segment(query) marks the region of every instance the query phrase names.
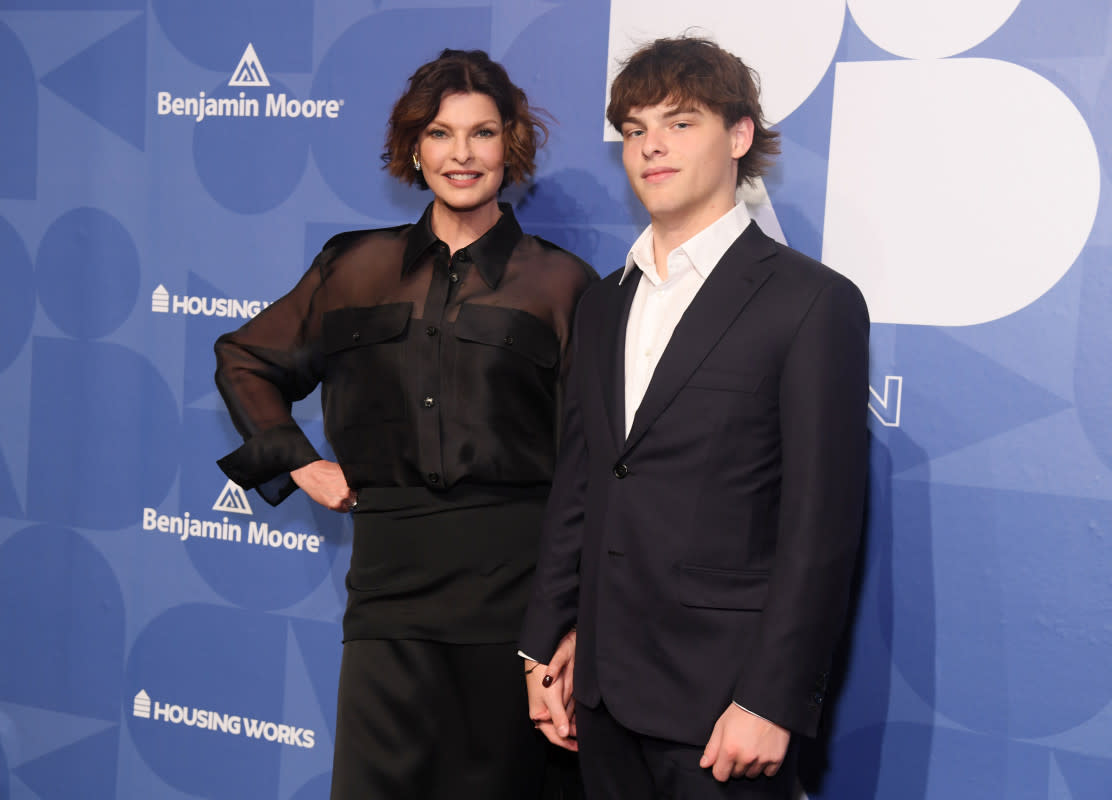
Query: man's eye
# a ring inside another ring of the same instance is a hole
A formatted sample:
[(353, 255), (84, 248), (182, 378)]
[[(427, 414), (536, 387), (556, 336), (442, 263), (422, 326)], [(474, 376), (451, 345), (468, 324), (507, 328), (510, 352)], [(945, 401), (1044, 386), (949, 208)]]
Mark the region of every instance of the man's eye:
[(630, 129), (625, 132), (624, 135), (627, 138), (634, 138), (639, 136), (643, 134), (643, 131), (640, 129)]
[(678, 129), (685, 129), (690, 127), (690, 123), (686, 122), (677, 122), (674, 126)]

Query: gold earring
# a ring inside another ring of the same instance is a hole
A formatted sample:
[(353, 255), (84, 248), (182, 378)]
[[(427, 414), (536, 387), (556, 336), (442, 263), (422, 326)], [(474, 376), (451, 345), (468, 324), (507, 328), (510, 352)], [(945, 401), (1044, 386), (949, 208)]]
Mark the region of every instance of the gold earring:
[(421, 166), (420, 162), (416, 153), (412, 154), (412, 159), (414, 167), (417, 172), (421, 172)]

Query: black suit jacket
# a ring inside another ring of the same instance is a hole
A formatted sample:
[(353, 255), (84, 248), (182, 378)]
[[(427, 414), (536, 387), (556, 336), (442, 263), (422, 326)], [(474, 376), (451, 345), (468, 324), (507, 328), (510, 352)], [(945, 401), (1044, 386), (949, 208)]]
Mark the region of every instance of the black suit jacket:
[(620, 271), (588, 290), (577, 311), (572, 374), (569, 379), (559, 460), (547, 511), (536, 580), (521, 639), (522, 651), (546, 660), (570, 626), (578, 625), (574, 696), (592, 708), (602, 699), (613, 717), (643, 734), (702, 746), (730, 700), (795, 732), (815, 734), (833, 649), (842, 629), (862, 520), (867, 467), (868, 313), (860, 292), (847, 278), (767, 237), (752, 222), (723, 256), (681, 319), (654, 373), (627, 438), (624, 432), (624, 355), (626, 322), (640, 273), (619, 284)]

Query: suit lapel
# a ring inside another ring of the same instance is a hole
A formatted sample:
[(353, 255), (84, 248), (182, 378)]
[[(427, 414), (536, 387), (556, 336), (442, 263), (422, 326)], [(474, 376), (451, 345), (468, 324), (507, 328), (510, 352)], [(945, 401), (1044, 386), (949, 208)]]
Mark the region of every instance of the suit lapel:
[[(654, 372), (644, 397), (635, 415), (629, 436), (621, 449), (623, 453), (631, 450), (668, 405), (770, 275), (772, 270), (771, 263), (764, 261), (775, 252), (775, 244), (752, 222), (725, 253), (682, 316)], [(622, 350), (624, 355), (624, 329), (630, 304), (627, 302), (622, 320)]]
[(621, 285), (615, 282), (611, 290), (617, 297), (604, 304), (605, 309), (617, 308), (619, 313), (607, 313), (602, 321), (598, 364), (600, 383), (615, 447), (619, 449), (625, 438), (625, 345), (628, 317), (641, 272), (635, 270)]

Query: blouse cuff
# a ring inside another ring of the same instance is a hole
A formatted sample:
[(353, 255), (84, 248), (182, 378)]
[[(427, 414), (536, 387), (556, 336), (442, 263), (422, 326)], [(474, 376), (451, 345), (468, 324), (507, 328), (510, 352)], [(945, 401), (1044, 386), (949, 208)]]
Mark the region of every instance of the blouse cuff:
[(320, 459), (319, 454), (299, 427), (294, 423), (273, 428), (251, 437), (239, 448), (217, 461), (218, 466), (232, 480), (245, 489), (257, 489), (260, 495), (270, 504), (277, 505), (297, 488), (288, 474), (293, 470)]

